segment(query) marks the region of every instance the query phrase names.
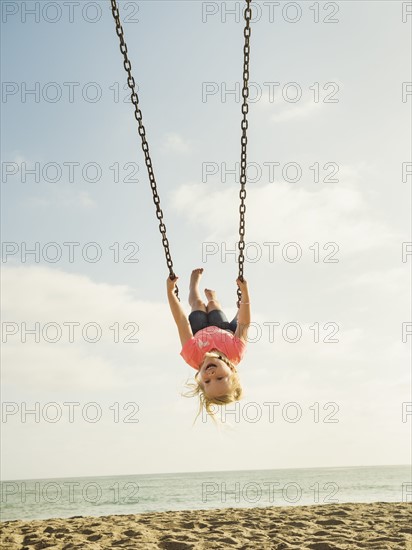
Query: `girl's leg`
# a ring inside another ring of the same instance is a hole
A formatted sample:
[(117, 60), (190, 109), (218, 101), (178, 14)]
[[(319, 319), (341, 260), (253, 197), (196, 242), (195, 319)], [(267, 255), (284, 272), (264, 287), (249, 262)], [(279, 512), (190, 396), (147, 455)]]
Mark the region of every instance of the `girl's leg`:
[(200, 311), (207, 312), (207, 308), (200, 295), (199, 290), (199, 283), (201, 276), (203, 272), (203, 268), (199, 268), (192, 271), (190, 282), (189, 303), (191, 307), (191, 311)]
[(231, 322), (230, 321), (229, 328), (230, 330), (235, 333), (238, 325), (238, 316), (239, 310), (238, 310), (235, 316)]
[(236, 325), (232, 322), (230, 324), (225, 314), (222, 310), (221, 305), (217, 298), (215, 291), (209, 289), (205, 289), (205, 293), (208, 301), (207, 306), (208, 325), (212, 326), (216, 326), (224, 330), (229, 330), (234, 333), (236, 330)]
[(221, 306), (217, 298), (215, 290), (205, 289), (205, 294), (208, 302), (207, 305), (207, 312), (209, 313), (212, 311), (217, 310), (221, 310)]

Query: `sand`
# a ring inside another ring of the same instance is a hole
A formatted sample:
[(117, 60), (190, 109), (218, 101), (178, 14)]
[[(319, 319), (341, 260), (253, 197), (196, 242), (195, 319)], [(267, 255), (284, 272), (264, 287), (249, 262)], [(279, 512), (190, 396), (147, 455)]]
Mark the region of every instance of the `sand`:
[(203, 549), (213, 550), (233, 548), (247, 550), (251, 549), (262, 550), (318, 550), (361, 549), (382, 550), (393, 549), (412, 550), (412, 503), (379, 503), (353, 504), (348, 503), (291, 507), (282, 507), (166, 512), (135, 515), (115, 515), (96, 517), (74, 517), (67, 519), (55, 519), (28, 521), (10, 521), (2, 523), (1, 549), (35, 550), (47, 548), (67, 550), (76, 549), (112, 549), (122, 548), (142, 550), (160, 549), (173, 550)]

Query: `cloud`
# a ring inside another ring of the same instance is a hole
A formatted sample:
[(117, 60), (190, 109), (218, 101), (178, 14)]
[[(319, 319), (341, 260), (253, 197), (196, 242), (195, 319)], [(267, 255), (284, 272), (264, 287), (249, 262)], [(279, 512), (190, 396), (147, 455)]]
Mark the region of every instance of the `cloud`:
[[(149, 379), (156, 375), (153, 365), (153, 349), (156, 349), (156, 362), (166, 361), (168, 347), (177, 348), (170, 316), (165, 303), (153, 303), (137, 298), (135, 291), (126, 285), (111, 285), (104, 283), (96, 283), (86, 276), (68, 273), (62, 270), (39, 266), (4, 266), (3, 271), (3, 342), (8, 329), (9, 335), (3, 345), (3, 382), (21, 390), (44, 391), (109, 391), (139, 386), (142, 376)], [(35, 342), (35, 335), (28, 333), (22, 343), (23, 333), (27, 330), (36, 329), (39, 341)], [(162, 334), (162, 346), (159, 350), (157, 330)], [(100, 333), (100, 338), (94, 343), (90, 342)], [(70, 343), (70, 329), (74, 337)], [(180, 362), (177, 355), (174, 361)]]
[(377, 270), (365, 272), (354, 276), (350, 279), (342, 281), (334, 286), (334, 290), (350, 287), (361, 287), (364, 291), (368, 290), (375, 293), (376, 291), (385, 292), (403, 293), (407, 293), (409, 288), (409, 273), (406, 266), (397, 268)]
[(183, 154), (190, 152), (192, 148), (192, 142), (189, 140), (185, 140), (183, 137), (176, 133), (167, 133), (164, 138), (162, 147), (164, 151), (176, 153)]
[(270, 119), (273, 122), (282, 122), (291, 120), (299, 118), (303, 118), (315, 115), (321, 112), (322, 103), (316, 103), (312, 100), (309, 100), (301, 104), (288, 104), (284, 105), (279, 109), (277, 113), (271, 116)]
[[(275, 123), (322, 115), (324, 112), (325, 103), (331, 102), (336, 103), (339, 96), (335, 94), (336, 90), (342, 89), (343, 84), (336, 79), (319, 89), (318, 95), (315, 99), (315, 90), (310, 88), (301, 86), (300, 89), (302, 95), (299, 98), (299, 89), (293, 85), (290, 89), (277, 87), (265, 88), (258, 102), (252, 107), (255, 108), (271, 121)], [(332, 85), (336, 84), (337, 88)], [(296, 99), (297, 101), (291, 102)]]
[[(400, 238), (374, 211), (369, 203), (364, 181), (373, 176), (367, 165), (356, 167), (340, 167), (339, 183), (323, 183), (304, 186), (286, 182), (260, 183), (249, 183), (247, 187), (246, 236), (247, 241), (254, 242), (276, 241), (282, 244), (295, 241), (302, 246), (311, 246), (315, 242), (319, 242), (321, 246), (329, 242), (338, 243), (340, 255), (357, 253), (361, 251), (393, 243)], [(207, 233), (206, 241), (228, 241), (233, 242), (237, 239), (239, 192), (238, 186), (223, 184), (215, 180), (207, 183), (184, 184), (177, 188), (172, 195), (172, 207), (182, 216), (197, 226), (202, 225)]]
[[(9, 443), (5, 463), (6, 478), (47, 477), (69, 475), (108, 475), (113, 472), (113, 460), (117, 465), (116, 472), (153, 471), (187, 469), (196, 458), (194, 449), (202, 451), (203, 461), (197, 463), (199, 469), (205, 469), (212, 459), (206, 425), (199, 423), (195, 431), (190, 427), (196, 413), (195, 402), (180, 397), (184, 380), (191, 374), (177, 355), (177, 335), (166, 303), (148, 302), (140, 298), (139, 292), (128, 286), (94, 282), (89, 277), (41, 266), (5, 267), (3, 271), (3, 321), (32, 324), (37, 321), (44, 327), (46, 322), (76, 321), (83, 326), (88, 322), (98, 322), (103, 328), (103, 340), (94, 345), (77, 339), (72, 345), (64, 341), (56, 345), (42, 340), (36, 344), (29, 335), (26, 344), (21, 344), (18, 336), (3, 344), (3, 394), (7, 400), (26, 401), (31, 409), (34, 402), (99, 402), (103, 408), (105, 421), (96, 426), (81, 421), (72, 426), (65, 420), (57, 425), (55, 435), (49, 423), (21, 424), (16, 417), (6, 426)], [(313, 403), (319, 403), (321, 418), (334, 411), (324, 408), (325, 403), (336, 402), (340, 409), (336, 417), (345, 421), (335, 435), (343, 438), (346, 430), (358, 437), (363, 437), (355, 412), (364, 411), (365, 390), (378, 372), (380, 383), (368, 408), (368, 420), (373, 427), (383, 415), (381, 404), (388, 394), (384, 381), (393, 380), (390, 405), (396, 404), (406, 377), (401, 368), (394, 369), (393, 359), (403, 361), (406, 349), (395, 345), (382, 359), (380, 347), (372, 351), (362, 344), (367, 336), (361, 328), (343, 328), (338, 344), (314, 343), (309, 323), (302, 323), (303, 339), (295, 344), (286, 343), (277, 329), (275, 343), (269, 342), (267, 329), (257, 344), (249, 344), (247, 356), (240, 369), (246, 397), (241, 406), (246, 407), (248, 402), (263, 403), (277, 401), (276, 424), (268, 424), (266, 412), (260, 425), (243, 423), (235, 425), (234, 436), (241, 441), (270, 437), (276, 428), (276, 443), (290, 440), (290, 426), (282, 416), (283, 407), (289, 402), (298, 402), (305, 418), (300, 425), (307, 437), (317, 436), (319, 425), (307, 423), (313, 416)], [(112, 423), (110, 407), (114, 401), (139, 403), (139, 424)], [(112, 327), (116, 321), (121, 326), (127, 321), (136, 321), (140, 326), (138, 344), (114, 343)], [(39, 447), (38, 461), (20, 463), (18, 459), (31, 437)], [(175, 458), (166, 464), (161, 450), (172, 446), (178, 450)], [(78, 464), (78, 448), (86, 449), (87, 460)], [(68, 448), (59, 445), (56, 456), (56, 441), (70, 441)], [(233, 445), (226, 437), (222, 442), (229, 452)], [(255, 311), (254, 320), (261, 323), (264, 318)], [(153, 433), (162, 433), (162, 438), (153, 439)], [(196, 445), (186, 446), (188, 436)], [(112, 442), (111, 451), (107, 451), (107, 440)], [(216, 430), (210, 435), (216, 441)]]

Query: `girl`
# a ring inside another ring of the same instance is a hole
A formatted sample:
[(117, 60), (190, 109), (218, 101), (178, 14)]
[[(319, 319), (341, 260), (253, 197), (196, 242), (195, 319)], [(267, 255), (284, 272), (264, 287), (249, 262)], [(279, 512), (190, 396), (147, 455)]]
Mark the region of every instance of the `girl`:
[(234, 319), (229, 323), (213, 290), (205, 289), (207, 304), (201, 298), (199, 292), (199, 282), (204, 268), (199, 268), (192, 271), (190, 283), (189, 303), (192, 310), (188, 318), (174, 292), (178, 277), (173, 280), (167, 279), (167, 287), (168, 299), (172, 314), (177, 326), (182, 346), (181, 355), (186, 362), (197, 371), (192, 391), (189, 395), (198, 395), (200, 400), (199, 412), (203, 406), (209, 414), (212, 414), (212, 404), (222, 405), (239, 400), (243, 396), (236, 368), (244, 355), (247, 342), (247, 334), (250, 323), (250, 303), (247, 282), (237, 279), (237, 283), (242, 293), (242, 300), (238, 311)]

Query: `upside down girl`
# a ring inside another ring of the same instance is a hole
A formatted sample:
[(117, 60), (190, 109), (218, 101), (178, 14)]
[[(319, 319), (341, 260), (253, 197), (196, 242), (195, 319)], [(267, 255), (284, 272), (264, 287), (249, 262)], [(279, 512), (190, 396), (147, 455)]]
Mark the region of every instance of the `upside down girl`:
[(221, 307), (214, 290), (205, 289), (206, 302), (200, 297), (199, 284), (204, 268), (194, 269), (191, 275), (189, 298), (191, 313), (187, 316), (174, 292), (178, 277), (173, 280), (167, 278), (167, 289), (168, 299), (172, 314), (177, 326), (182, 347), (180, 354), (189, 365), (196, 370), (195, 381), (191, 395), (198, 395), (200, 402), (200, 411), (203, 406), (208, 414), (213, 414), (211, 405), (225, 405), (239, 400), (243, 394), (236, 367), (242, 359), (246, 350), (248, 329), (250, 325), (250, 302), (247, 281), (236, 280), (242, 294), (242, 298), (236, 315), (233, 320), (229, 322)]

